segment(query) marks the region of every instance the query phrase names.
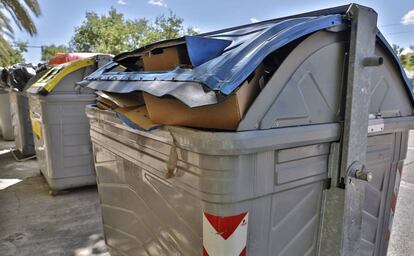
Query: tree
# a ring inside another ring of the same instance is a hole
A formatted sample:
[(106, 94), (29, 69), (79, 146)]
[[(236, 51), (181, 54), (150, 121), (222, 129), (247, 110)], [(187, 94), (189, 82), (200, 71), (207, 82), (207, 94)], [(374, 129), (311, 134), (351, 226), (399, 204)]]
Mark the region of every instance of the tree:
[(407, 55), (400, 55), (399, 58), (400, 58), (400, 62), (401, 62), (403, 66), (406, 66), (407, 62)]
[(99, 15), (93, 12), (87, 12), (85, 21), (80, 26), (75, 28), (75, 34), (72, 38), (69, 46), (76, 51), (85, 52), (98, 52), (116, 54), (126, 51), (132, 50), (153, 42), (165, 39), (169, 39), (179, 37), (188, 32), (196, 34), (195, 30), (191, 28), (184, 28), (183, 19), (179, 17), (170, 11), (169, 15), (161, 15), (157, 17), (153, 23), (144, 18), (130, 20), (124, 18), (123, 14), (119, 13), (113, 6), (107, 15)]
[(43, 46), (41, 52), (41, 60), (44, 61), (48, 61), (57, 53), (65, 53), (69, 52), (69, 48), (67, 46), (63, 45), (57, 45), (53, 44), (48, 46)]
[(14, 47), (9, 47), (11, 48), (7, 50), (8, 58), (0, 58), (0, 67), (5, 67), (10, 66), (17, 63), (25, 62), (25, 60), (22, 54), (24, 53), (22, 52), (27, 52), (27, 43), (23, 42), (17, 42)]
[(392, 44), (392, 47), (394, 51), (397, 56), (400, 56), (402, 52), (402, 51), (405, 49), (396, 44)]
[(33, 13), (37, 18), (41, 13), (40, 7), (37, 0), (24, 0), (24, 3), (20, 0), (0, 0), (0, 54), (1, 58), (5, 61), (9, 61), (8, 59), (14, 57), (15, 49), (11, 47), (8, 40), (13, 39), (14, 31), (12, 25), (12, 21), (20, 30), (24, 30), (31, 35), (35, 35), (37, 32), (35, 25), (31, 16)]
[(410, 67), (414, 66), (414, 56), (412, 53), (408, 58), (408, 62), (409, 66), (412, 66)]

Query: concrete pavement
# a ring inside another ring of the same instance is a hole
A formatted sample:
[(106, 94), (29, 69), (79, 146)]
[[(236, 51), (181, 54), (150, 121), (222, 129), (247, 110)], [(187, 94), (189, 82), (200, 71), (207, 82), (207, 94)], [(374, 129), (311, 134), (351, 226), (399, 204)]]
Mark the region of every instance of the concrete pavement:
[[(62, 255), (87, 256), (91, 255), (108, 256), (103, 238), (101, 215), (96, 187), (90, 187), (76, 190), (54, 197), (49, 195), (49, 188), (39, 171), (37, 160), (31, 160), (24, 162), (15, 162), (8, 150), (1, 150), (13, 144), (0, 141), (0, 256), (45, 256), (49, 255), (58, 256)], [(5, 189), (4, 186), (16, 183)]]

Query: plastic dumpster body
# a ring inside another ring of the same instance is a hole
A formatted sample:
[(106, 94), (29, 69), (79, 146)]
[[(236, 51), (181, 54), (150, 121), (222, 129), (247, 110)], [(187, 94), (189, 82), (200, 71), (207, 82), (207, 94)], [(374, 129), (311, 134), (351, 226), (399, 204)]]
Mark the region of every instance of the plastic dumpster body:
[(10, 98), (9, 91), (3, 90), (5, 91), (0, 91), (0, 133), (3, 139), (6, 140), (14, 140), (14, 135), (13, 131), (11, 114), (10, 103)]
[(35, 82), (47, 72), (47, 69), (39, 72), (26, 83), (22, 91), (20, 91), (14, 88), (10, 90), (10, 99), (11, 109), (12, 121), (14, 132), (16, 149), (20, 151), (23, 156), (30, 156), (35, 154), (33, 134), (30, 116), (29, 104), (28, 97), (26, 93), (26, 89), (27, 89)]
[(30, 118), (29, 105), (27, 96), (23, 93), (15, 90), (11, 90), (10, 95), (11, 111), (13, 127), (15, 138), (16, 149), (20, 151), (23, 156), (30, 156), (35, 154), (34, 146), (33, 135)]
[[(237, 255), (346, 255), (386, 255), (401, 173), (407, 149), (408, 131), (414, 127), (413, 95), (409, 84), (392, 50), (379, 34), (375, 35), (374, 11), (354, 5), (341, 7), (209, 33), (217, 38), (237, 38), (239, 44), (245, 35), (249, 36), (248, 44), (254, 42), (251, 35), (262, 29), (268, 32), (281, 24), (293, 23), (291, 29), (296, 29), (295, 23), (308, 16), (323, 18), (335, 14), (354, 14), (345, 23), (352, 21), (352, 29), (342, 26), (327, 29), (321, 27), (298, 42), (290, 37), (283, 38), (294, 45), (250, 107), (235, 132), (208, 131), (172, 126), (164, 126), (152, 132), (139, 131), (126, 126), (113, 112), (90, 106), (85, 110), (90, 120), (91, 135), (106, 242), (113, 255), (208, 255), (212, 256)], [(125, 73), (118, 78), (126, 91), (134, 87), (151, 94), (143, 72), (135, 81)], [(92, 87), (100, 90), (116, 88), (116, 74), (111, 72), (111, 82), (105, 79), (105, 72), (103, 68)], [(251, 52), (234, 51), (239, 61), (251, 57), (261, 51), (273, 40), (261, 38), (260, 49), (253, 47)], [(358, 99), (352, 94), (355, 87), (358, 94), (367, 97), (356, 110), (365, 114), (359, 123), (352, 123), (357, 117), (349, 102)], [(353, 161), (343, 169), (342, 165), (350, 159), (349, 151), (357, 151), (367, 158)], [(360, 48), (370, 45), (372, 58), (361, 60)], [(172, 70), (175, 79), (170, 85), (180, 80), (177, 70)], [(353, 135), (361, 141), (357, 144), (348, 143)], [(227, 84), (223, 83), (218, 89), (225, 93)], [(186, 72), (198, 72), (194, 70), (180, 70), (181, 77)], [(362, 132), (353, 130), (355, 125), (362, 127)], [(237, 72), (237, 67), (232, 66), (229, 72)], [(205, 86), (214, 85), (208, 78)], [(250, 63), (239, 64), (247, 69)], [(353, 80), (366, 79), (362, 84)], [(162, 74), (163, 80), (168, 76), (167, 72)], [(213, 65), (222, 64), (214, 59)], [(233, 55), (230, 50), (225, 57)], [(157, 86), (158, 80), (150, 86)]]
[[(285, 249), (289, 255), (301, 255), (307, 251), (314, 253), (320, 218), (320, 211), (329, 155), (329, 142), (338, 140), (340, 126), (333, 124), (292, 129), (276, 129), (260, 132), (221, 133), (205, 132), (183, 128), (173, 127), (151, 133), (138, 132), (127, 127), (109, 112), (91, 108), (86, 111), (91, 119), (91, 135), (94, 147), (99, 194), (101, 199), (104, 228), (107, 245), (116, 253), (133, 255), (200, 255), (202, 248), (212, 255), (239, 255), (247, 247), (248, 255), (276, 255)], [(167, 168), (174, 159), (177, 153), (176, 168), (171, 178), (166, 178), (172, 170)], [(221, 237), (214, 234), (221, 231), (226, 232), (226, 236)]]
[(85, 106), (94, 102), (95, 96), (91, 90), (75, 90), (76, 83), (82, 80), (84, 76), (94, 71), (98, 64), (105, 63), (111, 58), (105, 56), (98, 56), (93, 58), (78, 60), (57, 66), (51, 69), (41, 78), (28, 89), (31, 120), (36, 153), (40, 168), (50, 187), (54, 191), (96, 184), (89, 133), (89, 125), (84, 110)]

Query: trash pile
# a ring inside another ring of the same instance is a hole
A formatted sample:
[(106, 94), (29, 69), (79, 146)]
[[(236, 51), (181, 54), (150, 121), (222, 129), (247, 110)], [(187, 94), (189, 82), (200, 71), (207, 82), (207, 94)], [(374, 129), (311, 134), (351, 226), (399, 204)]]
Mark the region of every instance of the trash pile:
[(226, 54), (226, 50), (233, 42), (227, 40), (191, 36), (187, 36), (181, 40), (169, 40), (150, 45), (136, 51), (121, 54), (115, 57), (113, 62), (109, 63), (89, 76), (81, 83), (96, 91), (97, 97), (97, 108), (114, 111), (119, 119), (132, 128), (147, 131), (153, 130), (162, 125), (172, 125), (219, 130), (236, 130), (240, 121), (273, 72), (271, 65), (260, 64), (242, 80), (228, 95), (215, 91), (196, 81), (195, 77), (191, 79), (184, 76), (185, 71), (194, 72), (199, 67), (207, 65), (215, 65), (217, 58)]
[(328, 15), (315, 19), (311, 17), (290, 20), (288, 25), (278, 20), (257, 24), (254, 29), (244, 26), (217, 31), (195, 36), (190, 36), (153, 43), (130, 52), (121, 53), (105, 66), (85, 78), (82, 85), (110, 96), (114, 95), (118, 98), (133, 98), (137, 104), (124, 109), (109, 97), (98, 97), (98, 107), (108, 110), (113, 110), (127, 125), (144, 130), (153, 129), (159, 125), (174, 125), (206, 129), (235, 131), (257, 97), (283, 61), (297, 45), (314, 32), (319, 30), (322, 23), (326, 28), (340, 25), (343, 21), (339, 15)]
[(27, 83), (31, 78), (35, 76), (37, 72), (39, 72), (45, 68), (45, 65), (40, 65), (36, 66), (32, 64), (19, 63), (9, 67), (2, 69), (0, 75), (0, 84), (3, 88), (7, 88), (19, 91), (23, 91)]

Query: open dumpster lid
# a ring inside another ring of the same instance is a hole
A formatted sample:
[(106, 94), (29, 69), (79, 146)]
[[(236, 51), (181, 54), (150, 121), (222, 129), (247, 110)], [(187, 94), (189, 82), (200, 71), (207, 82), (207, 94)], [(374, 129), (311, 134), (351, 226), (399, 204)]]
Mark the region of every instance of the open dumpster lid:
[(81, 52), (73, 52), (69, 53), (57, 53), (49, 60), (48, 64), (51, 65), (57, 65), (61, 64), (75, 60), (79, 59), (88, 58), (92, 57), (97, 55), (97, 53)]
[[(113, 61), (85, 78), (89, 81), (88, 87), (97, 90), (122, 93), (126, 93), (134, 91), (143, 91), (158, 96), (170, 95), (177, 98), (189, 106), (194, 107), (218, 103), (220, 95), (225, 97), (235, 91), (269, 54), (300, 38), (320, 30), (339, 26), (345, 24), (343, 15), (347, 12), (349, 5), (338, 7), (255, 23), (203, 34), (193, 37), (186, 37), (158, 42), (145, 46), (133, 51), (121, 54), (115, 57)], [(202, 55), (201, 61), (192, 64), (192, 68), (178, 66), (174, 70), (164, 71), (144, 71), (134, 70), (130, 63), (149, 51), (158, 48), (173, 46), (186, 43), (189, 55)], [(395, 63), (412, 101), (414, 101), (411, 84), (392, 49), (380, 32), (378, 31), (377, 40), (385, 47)], [(210, 58), (205, 56), (205, 42), (214, 39), (217, 45), (213, 54)], [(111, 71), (118, 66), (125, 66), (129, 72), (119, 72)], [(194, 93), (184, 93), (188, 90)], [(111, 81), (106, 83), (97, 81)], [(215, 92), (214, 96), (210, 92)]]
[(57, 85), (64, 77), (84, 67), (91, 66), (95, 64), (95, 58), (88, 58), (86, 59), (80, 59), (69, 62), (62, 64), (57, 65), (52, 68), (48, 71), (36, 82), (29, 88), (27, 90), (28, 93), (33, 94), (49, 94)]

